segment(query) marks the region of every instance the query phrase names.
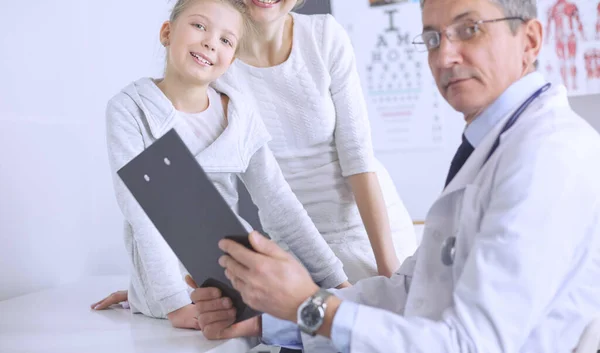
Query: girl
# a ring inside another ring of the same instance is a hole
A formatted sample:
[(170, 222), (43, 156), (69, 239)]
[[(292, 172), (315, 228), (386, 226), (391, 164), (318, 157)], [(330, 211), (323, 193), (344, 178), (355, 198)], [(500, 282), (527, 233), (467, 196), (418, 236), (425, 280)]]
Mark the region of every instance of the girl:
[(240, 54), (229, 70), (213, 85), (223, 93), (240, 90), (255, 100), (260, 115), (273, 139), (269, 144), (288, 182), (322, 235), (342, 262), (352, 284), (362, 278), (378, 275), (391, 276), (405, 258), (412, 254), (416, 248), (416, 239), (412, 222), (386, 169), (374, 158), (367, 112), (350, 40), (344, 29), (329, 15), (301, 15), (290, 11), (300, 6), (305, 0), (244, 0), (259, 33)]
[[(231, 0), (178, 0), (169, 19), (160, 30), (160, 41), (167, 49), (167, 61), (164, 79), (143, 78), (132, 83), (110, 100), (107, 109), (107, 139), (109, 156), (118, 203), (125, 218), (125, 244), (133, 265), (128, 297), (131, 310), (153, 317), (168, 318), (175, 327), (197, 328), (193, 306), (176, 257), (116, 174), (118, 170), (169, 130), (175, 128), (231, 207), (235, 210), (237, 202), (236, 180), (237, 176), (244, 182), (258, 208), (265, 229), (273, 238), (285, 242), (293, 253), (305, 264), (317, 282), (324, 287), (348, 286), (341, 263), (321, 236), (285, 180), (276, 160), (266, 144), (270, 138), (262, 122), (240, 95), (230, 94), (231, 100), (208, 86), (229, 68), (249, 27), (245, 18), (246, 8), (242, 2)], [(93, 308), (101, 309), (103, 305), (94, 305)]]

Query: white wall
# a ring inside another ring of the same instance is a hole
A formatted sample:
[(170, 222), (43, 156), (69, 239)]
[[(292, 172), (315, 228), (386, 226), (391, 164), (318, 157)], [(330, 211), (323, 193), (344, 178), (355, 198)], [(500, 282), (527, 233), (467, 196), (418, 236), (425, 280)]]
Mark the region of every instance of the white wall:
[[(114, 200), (104, 141), (104, 108), (107, 100), (126, 84), (139, 77), (160, 75), (164, 53), (157, 40), (158, 29), (172, 2), (137, 0), (110, 0), (100, 1), (60, 0), (52, 1), (0, 1), (1, 44), (0, 89), (0, 300), (72, 280), (87, 274), (112, 274), (125, 273), (127, 268), (121, 233), (121, 215)], [(600, 129), (600, 96), (572, 98), (573, 107)], [(398, 163), (396, 157), (383, 155), (385, 164)], [(397, 185), (401, 193), (415, 186), (407, 184)], [(455, 148), (449, 148), (448, 159)], [(425, 190), (431, 194), (439, 191)], [(448, 142), (456, 145), (459, 140)]]
[(0, 69), (0, 249), (0, 300), (75, 279), (84, 274), (104, 274), (125, 273), (127, 269), (122, 237), (122, 219), (114, 198), (107, 160), (104, 136), (104, 111), (107, 100), (128, 83), (139, 77), (160, 74), (164, 53), (158, 42), (158, 31), (170, 5), (167, 1), (121, 0), (89, 1), (73, 0), (0, 1), (0, 41), (2, 49)]
[(584, 118), (593, 126), (600, 132), (600, 94), (595, 94), (597, 95), (592, 95), (573, 97), (569, 99), (572, 107), (576, 112)]

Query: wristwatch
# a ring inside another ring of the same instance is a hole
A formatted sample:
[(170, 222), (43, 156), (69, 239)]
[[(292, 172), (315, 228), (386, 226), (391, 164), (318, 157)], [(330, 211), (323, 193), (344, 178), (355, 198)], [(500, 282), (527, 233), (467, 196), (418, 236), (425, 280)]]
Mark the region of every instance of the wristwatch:
[(297, 310), (297, 323), (301, 331), (312, 336), (315, 336), (317, 331), (323, 325), (327, 305), (326, 304), (327, 298), (333, 294), (323, 289), (321, 289), (302, 303)]

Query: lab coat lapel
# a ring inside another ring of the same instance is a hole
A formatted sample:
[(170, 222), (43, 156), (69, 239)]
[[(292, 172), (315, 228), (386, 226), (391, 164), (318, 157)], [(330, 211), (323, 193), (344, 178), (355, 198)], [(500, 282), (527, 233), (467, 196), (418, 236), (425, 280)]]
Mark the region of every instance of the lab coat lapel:
[(445, 196), (463, 189), (476, 178), (477, 175), (483, 166), (488, 155), (491, 150), (493, 145), (506, 121), (510, 115), (508, 115), (488, 133), (479, 145), (475, 149), (471, 155), (453, 179), (443, 191), (439, 199), (446, 197)]

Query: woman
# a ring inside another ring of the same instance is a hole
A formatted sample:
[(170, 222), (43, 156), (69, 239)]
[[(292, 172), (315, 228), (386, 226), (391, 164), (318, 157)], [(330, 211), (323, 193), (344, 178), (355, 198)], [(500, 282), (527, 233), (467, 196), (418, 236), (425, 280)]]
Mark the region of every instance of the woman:
[(331, 15), (303, 15), (290, 12), (303, 4), (304, 0), (244, 0), (259, 33), (241, 53), (227, 72), (213, 85), (224, 94), (237, 90), (254, 99), (258, 113), (262, 118), (273, 139), (269, 144), (288, 182), (322, 235), (342, 262), (351, 284), (360, 279), (376, 275), (391, 276), (405, 258), (416, 250), (416, 238), (411, 220), (386, 170), (374, 157), (367, 111), (355, 62), (352, 45), (345, 31)]

